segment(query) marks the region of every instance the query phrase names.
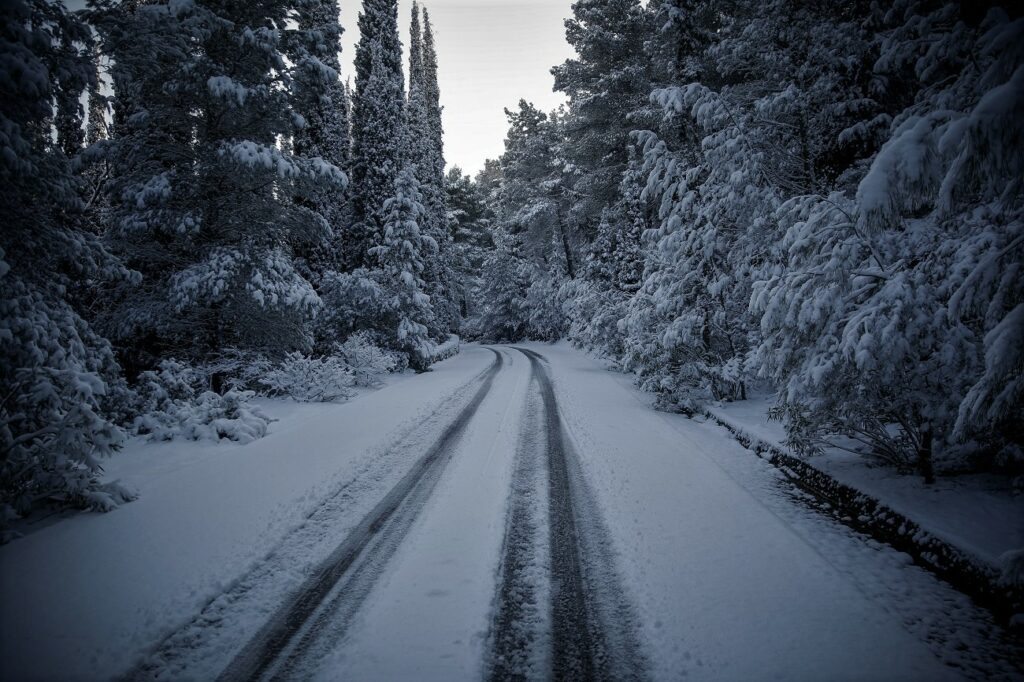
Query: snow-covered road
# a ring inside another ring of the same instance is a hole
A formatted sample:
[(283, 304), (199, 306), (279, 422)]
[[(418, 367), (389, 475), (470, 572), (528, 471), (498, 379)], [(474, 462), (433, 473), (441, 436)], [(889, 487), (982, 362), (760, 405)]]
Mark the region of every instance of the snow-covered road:
[[(489, 678), (764, 680), (1014, 678), (1013, 654), (987, 614), (889, 548), (869, 542), (799, 502), (774, 472), (712, 425), (654, 411), (623, 377), (565, 345), (515, 347), (471, 347), (436, 369), (286, 427), (257, 443), (224, 453), (229, 462), (192, 461), (154, 481), (151, 468), (135, 482), (151, 484), (140, 501), (108, 515), (69, 519), (0, 549), (0, 595), (4, 600), (0, 644), (5, 679), (100, 679), (127, 672), (136, 679), (249, 679), (468, 680)], [(183, 487), (212, 479), (219, 495), (198, 494), (179, 514), (166, 519)], [(135, 554), (130, 545), (143, 530), (159, 561)], [(125, 560), (96, 559), (96, 547), (110, 548), (126, 546)], [(239, 508), (221, 518), (220, 493)], [(231, 552), (215, 545), (231, 534)]]

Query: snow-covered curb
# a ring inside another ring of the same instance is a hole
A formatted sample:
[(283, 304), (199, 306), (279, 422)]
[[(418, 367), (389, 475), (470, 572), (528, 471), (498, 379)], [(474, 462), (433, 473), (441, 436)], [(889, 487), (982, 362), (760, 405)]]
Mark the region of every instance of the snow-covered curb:
[(452, 334), (444, 343), (439, 344), (434, 348), (429, 360), (429, 364), (439, 362), (454, 356), (460, 352), (461, 344), (460, 336)]
[(911, 556), (917, 565), (925, 568), (971, 597), (994, 614), (1003, 623), (1015, 622), (1015, 616), (1024, 612), (1024, 594), (1019, 585), (1009, 584), (1002, 579), (1000, 570), (971, 553), (935, 536), (905, 515), (894, 510), (877, 499), (839, 481), (776, 444), (767, 442), (711, 410), (705, 408), (703, 416), (725, 429), (742, 445), (780, 470), (790, 481), (819, 501), (822, 509), (850, 527)]

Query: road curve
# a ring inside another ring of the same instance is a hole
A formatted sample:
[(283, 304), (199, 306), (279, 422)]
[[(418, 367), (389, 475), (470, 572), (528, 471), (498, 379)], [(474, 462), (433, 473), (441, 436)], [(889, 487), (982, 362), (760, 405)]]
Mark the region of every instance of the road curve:
[[(429, 493), (449, 458), (450, 453), (491, 388), (495, 377), (503, 365), (502, 354), (490, 348), (495, 357), (480, 387), (469, 402), (443, 432), (426, 453), (412, 468), (359, 523), (342, 543), (271, 617), (217, 678), (222, 682), (260, 679), (275, 666), (331, 591), (354, 565), (368, 547), (392, 547), (397, 543), (374, 542), (387, 534), (404, 534), (416, 514), (396, 514), (412, 496), (421, 503)], [(300, 652), (292, 650), (284, 662), (291, 668)], [(305, 642), (299, 641), (300, 651)]]

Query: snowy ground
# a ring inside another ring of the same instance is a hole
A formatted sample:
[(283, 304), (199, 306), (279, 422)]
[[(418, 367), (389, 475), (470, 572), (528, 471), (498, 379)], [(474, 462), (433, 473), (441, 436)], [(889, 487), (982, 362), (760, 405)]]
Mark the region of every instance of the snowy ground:
[(5, 678), (99, 679), (128, 667), (142, 650), (187, 621), (211, 599), (230, 586), (304, 520), (323, 498), (349, 481), (360, 480), (368, 498), (387, 485), (389, 474), (400, 474), (413, 455), (388, 447), (402, 432), (437, 408), (440, 400), (484, 369), (492, 358), (490, 352), (476, 348), (438, 365), (430, 374), (401, 377), (383, 389), (337, 405), (278, 405), (269, 436), (248, 445), (179, 443), (152, 444), (139, 441), (107, 463), (108, 475), (140, 490), (140, 499), (109, 514), (82, 514), (60, 522), (0, 548), (0, 658)]
[[(523, 344), (545, 358), (534, 364), (518, 349), (469, 347), (428, 374), (404, 378), (348, 404), (284, 409), (268, 437), (247, 446), (138, 444), (111, 462), (109, 474), (141, 489), (141, 499), (106, 515), (85, 514), (62, 520), (0, 549), (0, 677), (7, 679), (101, 679), (133, 671), (136, 677), (208, 679), (237, 666), (253, 643), (289, 640), (273, 652), (278, 674), (298, 679), (477, 679), (501, 667), (494, 659), (506, 642), (521, 641), (533, 652), (525, 670), (538, 676), (564, 658), (550, 644), (566, 638), (556, 624), (578, 616), (592, 638), (578, 645), (617, 660), (598, 668), (658, 679), (1014, 679), (1020, 649), (969, 600), (910, 563), (908, 557), (858, 536), (807, 506), (772, 467), (750, 455), (718, 427), (651, 410), (645, 396), (586, 356), (564, 345)], [(562, 614), (546, 605), (568, 593), (558, 574), (561, 561), (578, 562), (580, 607)], [(561, 505), (580, 540), (566, 555), (563, 532), (544, 527)], [(293, 630), (281, 617), (283, 605), (304, 616)], [(559, 487), (556, 464), (568, 466), (566, 490)], [(554, 395), (541, 401), (543, 376), (549, 376)], [(316, 593), (307, 609), (297, 597)], [(552, 413), (557, 434), (544, 426)], [(515, 618), (496, 617), (513, 606)], [(511, 563), (524, 568), (508, 579)]]

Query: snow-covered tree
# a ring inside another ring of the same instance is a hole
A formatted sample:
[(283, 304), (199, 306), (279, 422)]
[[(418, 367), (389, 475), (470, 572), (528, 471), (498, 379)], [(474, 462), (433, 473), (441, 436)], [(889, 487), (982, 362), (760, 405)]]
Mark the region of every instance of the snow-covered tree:
[(528, 263), (518, 256), (518, 237), (497, 229), (493, 231), (494, 248), (488, 251), (483, 263), (484, 278), (477, 296), (481, 306), (472, 323), (474, 330), (485, 339), (501, 342), (516, 341), (526, 338), (529, 328), (529, 314), (527, 296), (530, 284)]
[[(143, 274), (143, 286), (114, 292), (115, 305), (107, 311), (107, 328), (124, 351), (124, 358), (140, 369), (154, 365), (154, 358), (172, 351), (179, 358), (204, 359), (234, 347), (277, 353), (309, 345), (308, 321), (320, 304), (315, 291), (293, 266), (294, 249), (324, 240), (330, 227), (312, 204), (324, 187), (343, 187), (344, 174), (322, 158), (306, 158), (287, 151), (277, 141), (292, 137), (303, 120), (295, 114), (296, 92), (308, 95), (309, 79), (303, 88), (291, 88), (295, 75), (309, 76), (309, 61), (285, 59), (293, 37), (287, 30), (291, 4), (270, 1), (244, 7), (233, 4), (142, 4), (133, 10), (114, 5), (97, 14), (96, 20), (113, 63), (113, 79), (124, 121), (116, 129), (108, 154), (114, 170), (112, 221), (107, 237), (129, 264)], [(324, 85), (332, 71), (324, 66)]]
[(458, 166), (453, 166), (446, 175), (446, 186), (449, 232), (452, 237), (452, 252), (451, 263), (454, 274), (454, 300), (459, 307), (461, 316), (464, 320), (476, 314), (478, 304), (474, 293), (480, 285), (484, 250), (493, 247), (490, 231), (493, 220), (493, 213), (487, 203), (487, 197), (481, 185), (462, 173)]
[(101, 458), (119, 448), (124, 434), (110, 421), (110, 401), (118, 383), (118, 371), (111, 348), (67, 300), (68, 289), (79, 281), (124, 277), (128, 275), (82, 223), (83, 202), (65, 150), (66, 138), (55, 145), (50, 131), (39, 122), (54, 120), (54, 107), (94, 85), (90, 30), (60, 4), (39, 0), (14, 0), (5, 4), (0, 24), (0, 54), (5, 76), (0, 81), (0, 198), (4, 209), (4, 226), (0, 233), (0, 504), (0, 526), (47, 503), (108, 509), (132, 497), (124, 489), (97, 483)]
[[(446, 228), (447, 213), (445, 187), (445, 159), (443, 139), (442, 107), (440, 101), (440, 91), (438, 79), (438, 60), (433, 29), (428, 12), (423, 9), (423, 43), (422, 47), (424, 100), (426, 111), (427, 137), (429, 144), (428, 167), (424, 173), (425, 203), (432, 232), (436, 238), (444, 239), (443, 245), (439, 240), (439, 245), (446, 247), (448, 239)], [(439, 255), (444, 256), (443, 248)]]
[(1019, 436), (1021, 402), (1020, 353), (1022, 175), (1021, 82), (1024, 54), (1019, 47), (1024, 21), (1011, 21), (999, 10), (991, 11), (980, 26), (970, 26), (952, 5), (934, 9), (907, 1), (887, 17), (895, 24), (883, 33), (875, 73), (896, 88), (916, 83), (914, 101), (891, 118), (883, 148), (872, 156), (854, 191), (795, 198), (783, 206), (780, 217), (787, 230), (785, 268), (759, 284), (752, 305), (761, 315), (765, 339), (758, 355), (762, 371), (784, 387), (782, 410), (800, 427), (793, 433), (796, 444), (834, 443), (837, 434), (860, 443), (869, 453), (905, 466), (916, 466), (927, 479), (932, 477), (933, 461), (952, 458), (966, 438), (995, 452)]
[(651, 31), (651, 13), (637, 0), (579, 0), (573, 4), (573, 17), (566, 21), (566, 36), (577, 55), (551, 70), (555, 79), (555, 89), (566, 93), (569, 98), (568, 110), (564, 120), (565, 155), (572, 165), (572, 186), (575, 196), (569, 221), (572, 227), (590, 239), (602, 210), (616, 203), (622, 174), (626, 168), (630, 131), (645, 126), (639, 119), (646, 108), (651, 88), (651, 61), (643, 49)]
[(380, 280), (385, 293), (387, 317), (385, 322), (391, 326), (391, 344), (409, 355), (410, 365), (418, 369), (426, 369), (433, 345), (427, 332), (433, 317), (430, 298), (424, 291), (422, 276), (425, 260), (436, 253), (437, 246), (433, 239), (421, 232), (419, 225), (425, 214), (416, 180), (412, 170), (401, 171), (395, 181), (394, 194), (385, 204), (386, 218), (381, 244), (371, 248), (369, 254), (378, 263)]
[(417, 179), (421, 186), (429, 177), (432, 163), (424, 76), (423, 55), (423, 44), (419, 5), (413, 1), (410, 25), (409, 68), (409, 86), (406, 110), (405, 129), (407, 153), (407, 160), (414, 166)]
[(685, 84), (707, 78), (708, 72), (705, 50), (712, 43), (717, 24), (723, 15), (715, 5), (705, 0), (657, 0), (650, 5), (650, 10), (654, 12), (653, 23), (655, 35), (645, 46), (645, 53), (651, 58), (655, 82), (661, 85)]
[(442, 115), (438, 77), (438, 62), (434, 35), (428, 12), (423, 9), (422, 58), (422, 94), (425, 118), (424, 145), (425, 152), (417, 162), (425, 211), (425, 230), (438, 244), (437, 256), (428, 262), (425, 274), (427, 289), (432, 298), (437, 319), (435, 334), (440, 336), (458, 329), (461, 318), (457, 300), (458, 285), (453, 267), (454, 255), (448, 221)]
[(561, 166), (557, 153), (561, 137), (559, 118), (552, 119), (528, 102), (521, 101), (517, 111), (506, 110), (510, 125), (504, 153), (500, 159), (502, 179), (496, 196), (499, 219), (510, 234), (522, 234), (522, 256), (544, 265), (552, 260), (561, 261), (564, 271), (571, 277), (575, 276), (577, 258), (571, 245), (564, 217), (566, 200), (562, 184)]
[[(295, 72), (293, 87), (296, 93), (296, 110), (304, 120), (294, 136), (293, 150), (296, 155), (308, 158), (318, 158), (346, 172), (350, 162), (350, 147), (348, 97), (341, 79), (339, 58), (342, 29), (339, 23), (339, 9), (337, 0), (301, 0), (296, 6), (297, 28), (292, 49)], [(311, 188), (310, 207), (326, 221), (330, 229), (327, 239), (316, 245), (305, 254), (311, 265), (315, 280), (324, 270), (337, 267), (342, 257), (340, 235), (347, 219), (347, 197), (343, 189), (332, 183), (326, 183), (322, 186)]]
[(381, 243), (386, 217), (384, 203), (393, 195), (396, 177), (403, 167), (404, 119), (405, 86), (402, 65), (402, 53), (397, 24), (397, 0), (366, 0), (358, 21), (360, 36), (355, 55), (356, 78), (352, 106), (352, 223), (343, 239), (345, 263), (349, 270), (372, 264), (367, 250)]
[(88, 117), (85, 141), (89, 146), (109, 137), (109, 107), (108, 98), (102, 94), (102, 80), (100, 74), (102, 57), (98, 41), (94, 45), (92, 56), (96, 71), (96, 75), (94, 81), (90, 83), (88, 90)]
[(617, 206), (603, 211), (596, 235), (583, 265), (581, 277), (566, 282), (560, 293), (570, 340), (617, 362), (623, 361), (626, 350), (622, 322), (628, 313), (630, 300), (639, 288), (643, 269), (642, 235), (648, 227), (647, 206), (635, 181), (639, 173), (627, 173), (623, 181), (623, 198)]

